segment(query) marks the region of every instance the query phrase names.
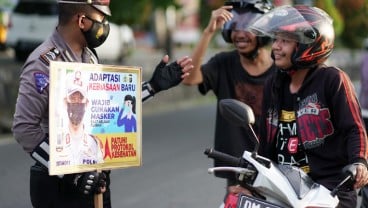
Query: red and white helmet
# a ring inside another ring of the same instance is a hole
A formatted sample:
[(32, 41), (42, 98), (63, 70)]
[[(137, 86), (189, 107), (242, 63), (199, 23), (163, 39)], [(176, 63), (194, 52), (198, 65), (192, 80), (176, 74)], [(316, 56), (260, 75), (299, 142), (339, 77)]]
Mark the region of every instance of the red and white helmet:
[(334, 39), (335, 35), (332, 23), (332, 18), (324, 11), (316, 7), (312, 7), (304, 5), (294, 5), (296, 6), (285, 5), (274, 9), (264, 15), (253, 23), (249, 28), (249, 30), (257, 35), (261, 35), (268, 36), (272, 38), (281, 37), (281, 38), (295, 40), (298, 44), (291, 59), (293, 65), (299, 68), (308, 68), (324, 62), (331, 55), (334, 45)]

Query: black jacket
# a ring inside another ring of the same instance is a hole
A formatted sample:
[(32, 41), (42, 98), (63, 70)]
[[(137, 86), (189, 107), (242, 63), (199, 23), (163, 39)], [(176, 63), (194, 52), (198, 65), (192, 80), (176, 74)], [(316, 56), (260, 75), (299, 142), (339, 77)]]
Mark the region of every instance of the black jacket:
[[(359, 104), (352, 83), (347, 75), (341, 70), (334, 67), (328, 67), (323, 65), (310, 70), (292, 102), (294, 107), (297, 127), (298, 138), (301, 142), (308, 158), (309, 166), (310, 170), (309, 174), (316, 182), (320, 183), (330, 189), (335, 187), (341, 180), (341, 172), (344, 166), (353, 163), (362, 163), (367, 165), (367, 135), (364, 127)], [(277, 104), (282, 96), (282, 91), (283, 87), (288, 87), (290, 83), (290, 76), (280, 72), (266, 83), (262, 109), (263, 111), (261, 123), (261, 137), (260, 154), (276, 161), (275, 144), (280, 108)]]

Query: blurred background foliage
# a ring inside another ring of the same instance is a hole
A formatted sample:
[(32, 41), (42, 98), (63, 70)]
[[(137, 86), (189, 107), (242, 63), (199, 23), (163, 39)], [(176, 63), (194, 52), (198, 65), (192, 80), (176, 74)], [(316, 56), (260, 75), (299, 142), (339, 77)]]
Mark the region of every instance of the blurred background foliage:
[[(323, 9), (333, 18), (336, 35), (336, 43), (337, 47), (357, 48), (361, 48), (362, 42), (368, 35), (368, 0), (315, 0), (310, 2), (314, 5)], [(156, 9), (164, 9), (173, 4), (178, 11), (180, 9), (180, 5), (174, 0), (141, 0), (137, 1), (115, 0), (111, 0), (111, 8), (113, 15), (110, 21), (120, 24), (127, 24), (131, 26), (136, 30), (145, 30), (150, 28), (150, 24), (152, 24), (152, 15)], [(208, 22), (211, 15), (211, 11), (222, 6), (225, 0), (199, 0), (199, 9), (198, 14), (199, 20), (199, 24), (201, 28), (205, 27)], [(296, 3), (304, 2), (299, 0), (299, 1), (291, 1), (289, 2)], [(273, 3), (277, 4), (282, 1), (274, 0)], [(164, 22), (157, 24), (165, 24)]]
[(171, 6), (175, 6), (176, 9), (179, 9), (180, 7), (175, 0), (141, 0), (137, 1), (117, 0), (110, 0), (110, 6), (112, 13), (112, 15), (109, 20), (118, 24), (127, 24), (131, 26), (136, 29), (145, 28), (149, 27), (150, 20), (154, 11), (158, 9), (165, 9)]
[(344, 21), (344, 28), (339, 38), (342, 42), (345, 47), (352, 48), (362, 48), (362, 44), (363, 40), (367, 38), (368, 34), (368, 0), (353, 0), (355, 1), (347, 0), (336, 0), (336, 6), (342, 17), (342, 21)]

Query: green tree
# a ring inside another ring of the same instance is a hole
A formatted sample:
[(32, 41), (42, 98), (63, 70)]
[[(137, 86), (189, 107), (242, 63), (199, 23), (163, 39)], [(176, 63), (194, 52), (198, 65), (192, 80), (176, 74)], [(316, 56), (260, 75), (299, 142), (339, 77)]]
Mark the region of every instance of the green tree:
[(13, 0), (0, 0), (0, 9), (9, 10), (10, 10), (14, 7), (16, 2)]
[(148, 17), (147, 18), (147, 14), (151, 12), (152, 5), (151, 1), (147, 0), (132, 1), (120, 0), (111, 0), (110, 5), (112, 15), (109, 19), (110, 21), (120, 25), (123, 24), (133, 25), (140, 24), (144, 23)]
[(344, 29), (344, 20), (341, 14), (335, 5), (334, 0), (316, 0), (314, 5), (322, 9), (327, 13), (330, 15), (333, 20), (333, 24), (335, 32), (335, 36), (338, 37), (340, 36)]
[(368, 34), (368, 29), (367, 31), (368, 25), (368, 0), (353, 0), (355, 1), (347, 0), (336, 0), (336, 5), (343, 17), (345, 21), (345, 27), (341, 35), (341, 40), (344, 45), (349, 48), (361, 48), (362, 46), (363, 39), (367, 38)]
[(201, 28), (202, 28), (206, 27), (210, 19), (212, 10), (214, 10), (222, 6), (226, 0), (200, 0), (200, 13), (199, 11), (200, 17), (200, 24)]
[(109, 20), (115, 23), (120, 25), (122, 24), (126, 24), (130, 25), (134, 27), (145, 27), (150, 23), (150, 19), (154, 10), (158, 8), (166, 8), (170, 5), (179, 6), (175, 2), (175, 0), (140, 0), (136, 1), (120, 0), (111, 0), (110, 5), (112, 15)]

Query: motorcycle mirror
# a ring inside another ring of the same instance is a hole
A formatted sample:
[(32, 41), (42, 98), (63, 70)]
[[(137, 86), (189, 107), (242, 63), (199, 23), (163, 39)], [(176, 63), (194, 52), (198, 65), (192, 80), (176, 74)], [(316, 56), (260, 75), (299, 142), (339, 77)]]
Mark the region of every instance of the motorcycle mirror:
[(255, 148), (252, 154), (252, 156), (256, 159), (259, 146), (259, 141), (251, 125), (255, 123), (255, 117), (253, 111), (250, 106), (238, 100), (232, 99), (223, 99), (219, 101), (219, 109), (220, 113), (227, 121), (236, 126), (242, 127), (250, 129), (253, 135), (251, 136), (252, 140), (255, 144)]
[(254, 124), (255, 120), (255, 117), (252, 109), (246, 104), (240, 101), (233, 99), (221, 99), (219, 103), (219, 110), (222, 116), (229, 122), (233, 125), (237, 126), (246, 127), (250, 124)]

